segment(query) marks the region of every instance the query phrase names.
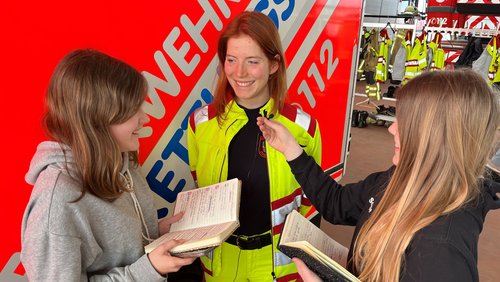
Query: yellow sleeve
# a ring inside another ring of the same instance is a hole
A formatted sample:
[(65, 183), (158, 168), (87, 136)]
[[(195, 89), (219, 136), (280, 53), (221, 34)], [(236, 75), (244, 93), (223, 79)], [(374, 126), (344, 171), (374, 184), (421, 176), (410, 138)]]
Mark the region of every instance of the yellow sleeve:
[[(314, 136), (304, 150), (310, 156), (314, 158), (317, 164), (321, 166), (322, 156), (322, 143), (319, 125), (318, 121), (316, 119), (316, 128)], [(317, 213), (315, 208), (312, 204), (307, 198), (303, 192), (302, 196), (301, 205), (299, 208), (299, 212), (306, 218), (311, 219)]]

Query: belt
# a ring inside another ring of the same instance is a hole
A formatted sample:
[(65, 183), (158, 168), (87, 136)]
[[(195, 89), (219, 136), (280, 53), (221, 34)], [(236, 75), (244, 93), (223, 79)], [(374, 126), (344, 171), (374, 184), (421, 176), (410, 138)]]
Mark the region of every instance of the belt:
[(239, 247), (240, 249), (245, 250), (252, 250), (259, 249), (266, 246), (270, 245), (272, 242), (272, 238), (270, 234), (271, 233), (264, 233), (266, 234), (251, 236), (236, 235), (232, 235), (225, 241), (228, 243)]

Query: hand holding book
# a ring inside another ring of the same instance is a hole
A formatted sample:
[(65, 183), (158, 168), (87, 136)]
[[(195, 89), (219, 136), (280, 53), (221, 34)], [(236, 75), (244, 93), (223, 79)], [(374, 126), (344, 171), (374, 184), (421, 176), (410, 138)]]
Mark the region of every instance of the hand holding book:
[(170, 254), (181, 257), (189, 257), (205, 255), (209, 251), (222, 243), (239, 225), (239, 209), (241, 190), (241, 182), (237, 179), (232, 179), (223, 182), (182, 192), (178, 194), (174, 211), (174, 217), (181, 213), (184, 213), (178, 221), (171, 224), (169, 231), (153, 242), (145, 247), (145, 252), (148, 253), (164, 242), (181, 239), (186, 241), (184, 243), (175, 247), (170, 250)]
[[(303, 261), (308, 268), (309, 268), (321, 278), (327, 281), (359, 281), (354, 275), (344, 268), (347, 258), (348, 249), (334, 240), (295, 210), (293, 210), (287, 217), (280, 238), (278, 245), (278, 249), (291, 258), (296, 257)], [(308, 276), (315, 279), (316, 278), (303, 268), (303, 272)]]
[(304, 282), (322, 282), (322, 279), (307, 267), (307, 266), (303, 261), (296, 257), (292, 259), (295, 264), (296, 264), (298, 273), (300, 275)]
[(169, 252), (169, 250), (183, 243), (183, 240), (172, 240), (165, 243), (158, 246), (158, 247), (148, 254), (148, 257), (154, 269), (159, 273), (164, 274), (168, 273), (177, 272), (180, 267), (187, 265), (192, 264), (196, 257), (188, 257), (184, 258), (178, 257), (173, 257)]

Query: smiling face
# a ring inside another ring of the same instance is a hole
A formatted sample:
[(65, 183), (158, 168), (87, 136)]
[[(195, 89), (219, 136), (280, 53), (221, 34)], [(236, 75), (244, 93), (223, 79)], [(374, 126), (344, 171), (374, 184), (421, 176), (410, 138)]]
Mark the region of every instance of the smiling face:
[(237, 103), (246, 108), (251, 109), (257, 108), (265, 104), (270, 98), (269, 88), (267, 84), (270, 75), (274, 73), (278, 68), (278, 64), (268, 59), (261, 48), (252, 38), (247, 35), (241, 35), (241, 36), (230, 38), (227, 43), (227, 52), (224, 64), (224, 71), (231, 86), (235, 93), (235, 98)]
[(388, 130), (394, 137), (395, 146), (395, 150), (394, 155), (392, 161), (394, 165), (397, 165), (399, 163), (400, 155), (400, 141), (398, 127), (397, 121), (396, 121), (392, 123), (392, 124), (388, 129)]
[(111, 125), (110, 128), (111, 134), (118, 144), (120, 148), (121, 152), (138, 151), (139, 147), (139, 131), (143, 126), (145, 124), (149, 122), (149, 117), (145, 113), (141, 107), (133, 116), (126, 121), (120, 124)]

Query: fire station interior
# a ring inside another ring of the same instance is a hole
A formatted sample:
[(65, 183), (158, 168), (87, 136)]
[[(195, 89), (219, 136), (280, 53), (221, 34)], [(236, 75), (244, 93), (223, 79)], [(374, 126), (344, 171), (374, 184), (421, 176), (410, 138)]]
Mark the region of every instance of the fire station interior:
[[(412, 44), (424, 31), (427, 35), (427, 43), (441, 34), (440, 47), (444, 50), (445, 58), (441, 68), (451, 69), (461, 67), (470, 67), (480, 54), (471, 54), (467, 49), (474, 40), (478, 44), (473, 47), (483, 50), (491, 39), (497, 36), (500, 24), (500, 4), (486, 6), (471, 3), (492, 1), (431, 1), (401, 1), (365, 0), (362, 32), (370, 32), (373, 28), (380, 36), (380, 31), (385, 29), (392, 43), (400, 28), (412, 31)], [(390, 70), (384, 81), (378, 82), (377, 93), (370, 95), (368, 86), (374, 79), (367, 76), (361, 65), (363, 46), (360, 46), (360, 56), (358, 60), (358, 74), (356, 81), (351, 132), (350, 149), (346, 163), (346, 173), (339, 182), (345, 184), (362, 180), (372, 172), (385, 170), (391, 166), (394, 149), (394, 141), (387, 128), (395, 119), (395, 99), (394, 92), (401, 84), (402, 77), (391, 77)], [(498, 241), (500, 230), (500, 210), (493, 210), (487, 215), (485, 225), (480, 237), (478, 249), (478, 262), (480, 282), (498, 281), (498, 261), (500, 261), (500, 245)], [(346, 246), (350, 244), (353, 228), (344, 226), (334, 226), (323, 220), (320, 227), (332, 237)], [(423, 71), (430, 71), (431, 61)], [(386, 58), (387, 62), (391, 62), (391, 58)], [(379, 43), (383, 40), (379, 38)]]

